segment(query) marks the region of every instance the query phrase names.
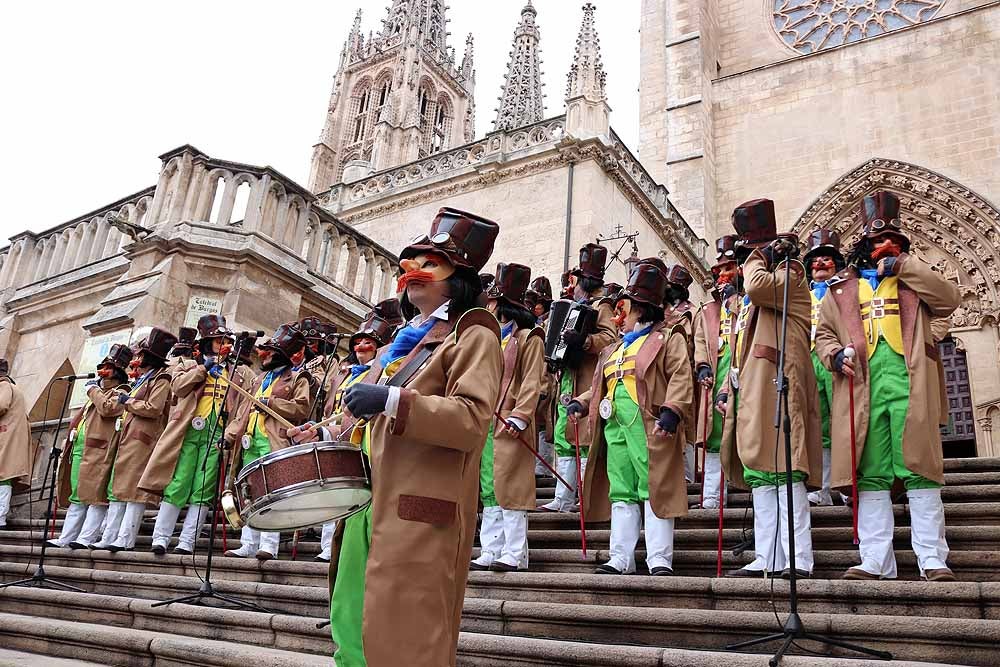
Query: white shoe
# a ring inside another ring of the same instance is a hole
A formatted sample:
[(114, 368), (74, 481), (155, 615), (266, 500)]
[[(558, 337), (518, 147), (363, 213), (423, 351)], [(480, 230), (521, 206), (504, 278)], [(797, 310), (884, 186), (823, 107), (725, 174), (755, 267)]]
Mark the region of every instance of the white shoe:
[(528, 568), (527, 512), (520, 510), (504, 510), (502, 512), (502, 522), (503, 538), (502, 552), (497, 560), (509, 566), (524, 570)]
[(243, 526), (241, 533), (241, 545), (239, 549), (225, 551), (224, 555), (228, 556), (244, 558), (252, 556), (257, 553), (260, 539), (260, 532), (248, 526)]
[(105, 517), (103, 533), (100, 540), (92, 547), (96, 549), (106, 549), (114, 543), (118, 536), (120, 530), (127, 505), (126, 502), (116, 501), (109, 504)]
[[(703, 498), (702, 507), (708, 509), (718, 509), (720, 501), (720, 489), (723, 480), (720, 454), (708, 452), (705, 457), (703, 476)], [(725, 489), (721, 489), (723, 496), (723, 503), (725, 499)]]
[[(280, 547), (280, 532), (260, 532), (259, 545), (259, 549), (257, 553), (257, 558), (263, 560), (277, 557)], [(262, 558), (262, 552), (267, 555), (268, 558)]]
[(145, 504), (140, 502), (128, 502), (122, 520), (118, 536), (108, 547), (112, 550), (129, 550), (134, 548), (138, 533), (143, 517), (145, 510)]
[(246, 558), (255, 555), (257, 552), (257, 548), (246, 545), (242, 545), (238, 549), (226, 551), (224, 555), (233, 557)]
[[(792, 489), (795, 543), (795, 566), (797, 570), (812, 573), (814, 566), (811, 531), (811, 517), (805, 484), (801, 482), (795, 482)], [(783, 483), (779, 488), (779, 510), (781, 517), (787, 521), (788, 511), (787, 488)], [(788, 567), (789, 535), (786, 525), (782, 525), (780, 532), (781, 551), (786, 555), (786, 561), (783, 567)]]
[(80, 533), (77, 538), (73, 543), (82, 546), (89, 546), (101, 538), (103, 530), (103, 526), (108, 509), (108, 505), (89, 505), (86, 517)]
[(481, 547), (480, 556), (472, 561), (471, 568), (475, 570), (487, 570), (493, 562), (500, 557), (504, 544), (504, 534), (503, 511), (499, 506), (483, 507), (480, 531), (480, 543)]

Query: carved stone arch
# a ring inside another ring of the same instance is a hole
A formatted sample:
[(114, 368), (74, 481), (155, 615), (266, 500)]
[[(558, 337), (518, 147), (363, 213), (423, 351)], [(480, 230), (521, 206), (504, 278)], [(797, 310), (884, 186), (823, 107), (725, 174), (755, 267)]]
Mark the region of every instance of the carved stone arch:
[(964, 301), (951, 317), (952, 326), (958, 328), (975, 328), (1000, 321), (1000, 209), (980, 195), (947, 177), (925, 168), (897, 160), (874, 158), (843, 175), (812, 203), (794, 224), (791, 230), (801, 237), (817, 227), (831, 227), (840, 233), (845, 248), (849, 248), (860, 236), (861, 224), (858, 209), (863, 197), (877, 190), (891, 191), (900, 198), (902, 226), (911, 238), (912, 252), (961, 285)]

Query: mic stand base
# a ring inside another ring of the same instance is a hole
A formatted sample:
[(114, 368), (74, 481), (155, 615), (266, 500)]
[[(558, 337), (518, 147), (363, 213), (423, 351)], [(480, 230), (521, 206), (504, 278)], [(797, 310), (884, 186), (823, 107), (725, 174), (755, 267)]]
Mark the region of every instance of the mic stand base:
[(892, 660), (892, 653), (871, 649), (847, 642), (842, 641), (807, 632), (798, 613), (794, 612), (789, 614), (782, 632), (725, 646), (727, 650), (737, 650), (779, 640), (783, 640), (781, 645), (769, 661), (769, 667), (777, 667), (787, 651), (796, 640), (803, 639), (868, 655), (884, 660)]
[(0, 590), (8, 587), (19, 586), (32, 588), (53, 589), (84, 593), (84, 590), (48, 577), (44, 570), (44, 566), (40, 564), (33, 575), (29, 578), (6, 583), (0, 585)]
[(213, 607), (207, 604), (205, 600), (214, 599), (244, 610), (268, 613), (274, 612), (255, 603), (242, 600), (238, 598), (216, 593), (210, 580), (205, 580), (197, 593), (191, 595), (158, 602), (149, 606), (154, 607), (159, 607), (177, 603), (188, 604), (198, 606)]

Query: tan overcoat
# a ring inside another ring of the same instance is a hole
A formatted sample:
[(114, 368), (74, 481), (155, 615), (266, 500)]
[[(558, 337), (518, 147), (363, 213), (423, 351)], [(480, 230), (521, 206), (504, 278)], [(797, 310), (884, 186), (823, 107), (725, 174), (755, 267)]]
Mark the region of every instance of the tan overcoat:
[[(781, 315), (785, 278), (784, 262), (770, 271), (760, 250), (753, 252), (743, 266), (745, 291), (750, 298), (749, 312), (741, 353), (737, 346), (737, 326), (733, 327), (730, 343), (739, 377), (737, 410), (729, 409), (725, 419), (721, 447), (721, 458), (727, 481), (739, 488), (747, 488), (743, 473), (744, 467), (764, 472), (785, 472), (784, 442), (774, 424), (776, 397), (775, 385), (781, 332)], [(807, 487), (816, 487), (821, 483), (822, 471), (821, 423), (818, 408), (818, 390), (810, 355), (811, 299), (804, 265), (793, 260), (789, 296), (786, 372), (789, 384), (789, 412), (791, 419), (792, 469), (808, 474)], [(733, 406), (733, 389), (728, 380), (725, 388), (730, 397), (729, 406)]]
[(544, 342), (541, 328), (529, 329), (515, 328), (504, 350), (504, 366), (498, 412), (502, 418), (516, 417), (528, 423), (527, 429), (516, 436), (508, 432), (494, 435), (494, 488), (497, 501), (502, 508), (510, 510), (536, 510), (535, 456), (520, 440), (526, 441), (534, 450), (537, 446), (537, 431), (535, 419), (535, 412), (543, 386), (544, 362)]
[[(682, 327), (688, 346), (689, 361), (692, 373), (692, 385), (695, 385), (694, 363), (693, 321), (695, 310), (692, 304), (687, 301), (682, 301), (678, 306), (668, 310), (666, 314), (666, 324), (671, 327), (677, 325)], [(685, 443), (695, 443), (697, 439), (696, 429), (697, 423), (697, 410), (699, 406), (700, 392), (695, 390), (689, 413), (684, 416), (685, 432)]]
[(36, 449), (36, 444), (32, 439), (25, 401), (22, 393), (9, 377), (3, 375), (0, 379), (0, 481), (11, 481), (15, 492), (20, 492), (30, 487)]
[[(687, 340), (682, 326), (667, 327), (665, 321), (657, 324), (643, 343), (636, 355), (636, 389), (647, 440), (649, 456), (649, 484), (650, 502), (656, 515), (663, 519), (686, 516), (688, 511), (684, 458), (686, 420), (690, 414), (693, 396)], [(606, 521), (610, 519), (610, 486), (607, 474), (607, 455), (603, 421), (599, 414), (599, 405), (604, 396), (606, 385), (603, 372), (604, 364), (624, 342), (606, 348), (601, 356), (589, 390), (576, 398), (588, 408), (587, 418), (593, 436), (584, 485), (584, 508), (587, 521)], [(669, 436), (654, 434), (661, 407), (668, 407), (682, 417), (677, 432)]]
[[(695, 370), (704, 363), (711, 367), (713, 378), (718, 372), (719, 339), (722, 305), (720, 301), (711, 301), (700, 305), (693, 324), (694, 366)], [(706, 425), (705, 404), (705, 389), (699, 384), (695, 385), (695, 397), (697, 405), (697, 433), (695, 442), (701, 443), (705, 440), (706, 426), (711, 426), (710, 420)], [(729, 298), (729, 306), (735, 324), (741, 302), (736, 295)], [(709, 420), (713, 418), (711, 401), (709, 399)]]
[[(613, 306), (610, 299), (602, 299), (590, 305), (597, 310), (596, 332), (588, 335), (585, 345), (585, 352), (579, 365), (574, 369), (565, 369), (563, 373), (571, 373), (573, 378), (572, 397), (583, 393), (590, 387), (595, 370), (598, 366), (598, 360), (603, 351), (619, 339), (618, 332), (613, 320)], [(579, 423), (579, 441), (582, 448), (593, 439), (590, 422), (582, 419)], [(570, 424), (565, 435), (567, 442), (572, 444), (576, 434)], [(561, 382), (557, 377), (555, 386), (557, 394), (560, 390)], [(555, 400), (561, 400), (558, 395)]]
[[(371, 461), (373, 478), (372, 533), (366, 575), (363, 634), (367, 667), (398, 667), (402, 661), (409, 667), (446, 667), (455, 665), (461, 614), (476, 525), (481, 455), (491, 418), (498, 399), (503, 368), (497, 320), (485, 309), (473, 309), (454, 321), (436, 323), (411, 353), (409, 359), (431, 346), (435, 352), (403, 387), (395, 419), (380, 415), (371, 421)], [(373, 382), (382, 375), (377, 359), (365, 380)]]
[(75, 432), (81, 422), (86, 419), (84, 449), (78, 476), (77, 496), (83, 504), (106, 504), (108, 483), (116, 456), (118, 441), (115, 425), (117, 420), (124, 412), (124, 407), (117, 400), (118, 392), (130, 390), (127, 384), (117, 385), (117, 381), (111, 378), (112, 386), (104, 388), (92, 387), (87, 390), (88, 401), (72, 418), (60, 461), (59, 472), (58, 501), (60, 507), (68, 507), (72, 492), (71, 485), (72, 451)]
[(147, 492), (138, 488), (139, 480), (144, 472), (157, 441), (165, 428), (170, 409), (171, 389), (171, 376), (169, 368), (161, 368), (145, 381), (132, 398), (125, 405), (113, 471), (112, 492), (118, 501), (129, 502), (158, 503), (160, 494)]
[[(910, 397), (903, 434), (903, 457), (907, 469), (940, 484), (944, 484), (942, 448), (939, 425), (947, 416), (943, 371), (934, 333), (935, 319), (949, 316), (962, 303), (959, 288), (918, 259), (904, 253), (896, 260), (895, 271), (899, 279), (898, 299), (905, 357), (910, 381)], [(816, 351), (823, 365), (832, 370), (834, 356), (851, 343), (857, 352), (855, 358), (856, 376), (854, 380), (856, 455), (859, 462), (865, 445), (869, 418), (869, 381), (866, 339), (860, 313), (858, 280), (852, 270), (841, 272), (822, 303), (816, 337)], [(850, 380), (842, 374), (834, 371), (831, 423), (832, 452), (831, 485), (843, 488), (851, 486)]]
[[(172, 371), (171, 392), (172, 396), (168, 423), (158, 439), (138, 485), (140, 489), (159, 496), (173, 478), (181, 448), (206, 387), (207, 371), (203, 364), (191, 359), (181, 359)], [(239, 405), (237, 392), (230, 390), (226, 400), (228, 414), (234, 414)], [(220, 383), (217, 388), (221, 395), (225, 393), (225, 385)], [(217, 429), (213, 437), (216, 442), (223, 436)], [(213, 434), (207, 431), (204, 437), (208, 438)], [(214, 446), (215, 442), (209, 443)]]

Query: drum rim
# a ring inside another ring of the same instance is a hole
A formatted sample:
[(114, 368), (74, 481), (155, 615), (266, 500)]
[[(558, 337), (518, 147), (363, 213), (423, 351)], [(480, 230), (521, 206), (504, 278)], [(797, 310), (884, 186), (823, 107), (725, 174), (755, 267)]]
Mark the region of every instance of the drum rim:
[(307, 455), (315, 451), (346, 450), (364, 456), (363, 452), (359, 447), (343, 443), (343, 441), (317, 441), (308, 443), (302, 443), (271, 452), (249, 463), (241, 469), (236, 478), (237, 483), (244, 481), (246, 477), (258, 468), (279, 461), (301, 455)]
[[(298, 495), (297, 491), (310, 485), (319, 484), (318, 480), (312, 480), (307, 482), (302, 482), (265, 495), (246, 505), (241, 514), (245, 524), (254, 527), (249, 523), (254, 517), (273, 503)], [(339, 488), (352, 488), (356, 490), (367, 490), (369, 494), (368, 500), (352, 512), (334, 517), (326, 521), (343, 519), (363, 510), (371, 504), (373, 499), (373, 493), (365, 478), (343, 478), (335, 478), (343, 481), (352, 480), (367, 482), (360, 486), (343, 486)], [(303, 525), (292, 525), (279, 528), (276, 530), (294, 530), (304, 528), (315, 524), (311, 522)], [(267, 499), (267, 504), (260, 507), (255, 507), (258, 503), (262, 503)]]

